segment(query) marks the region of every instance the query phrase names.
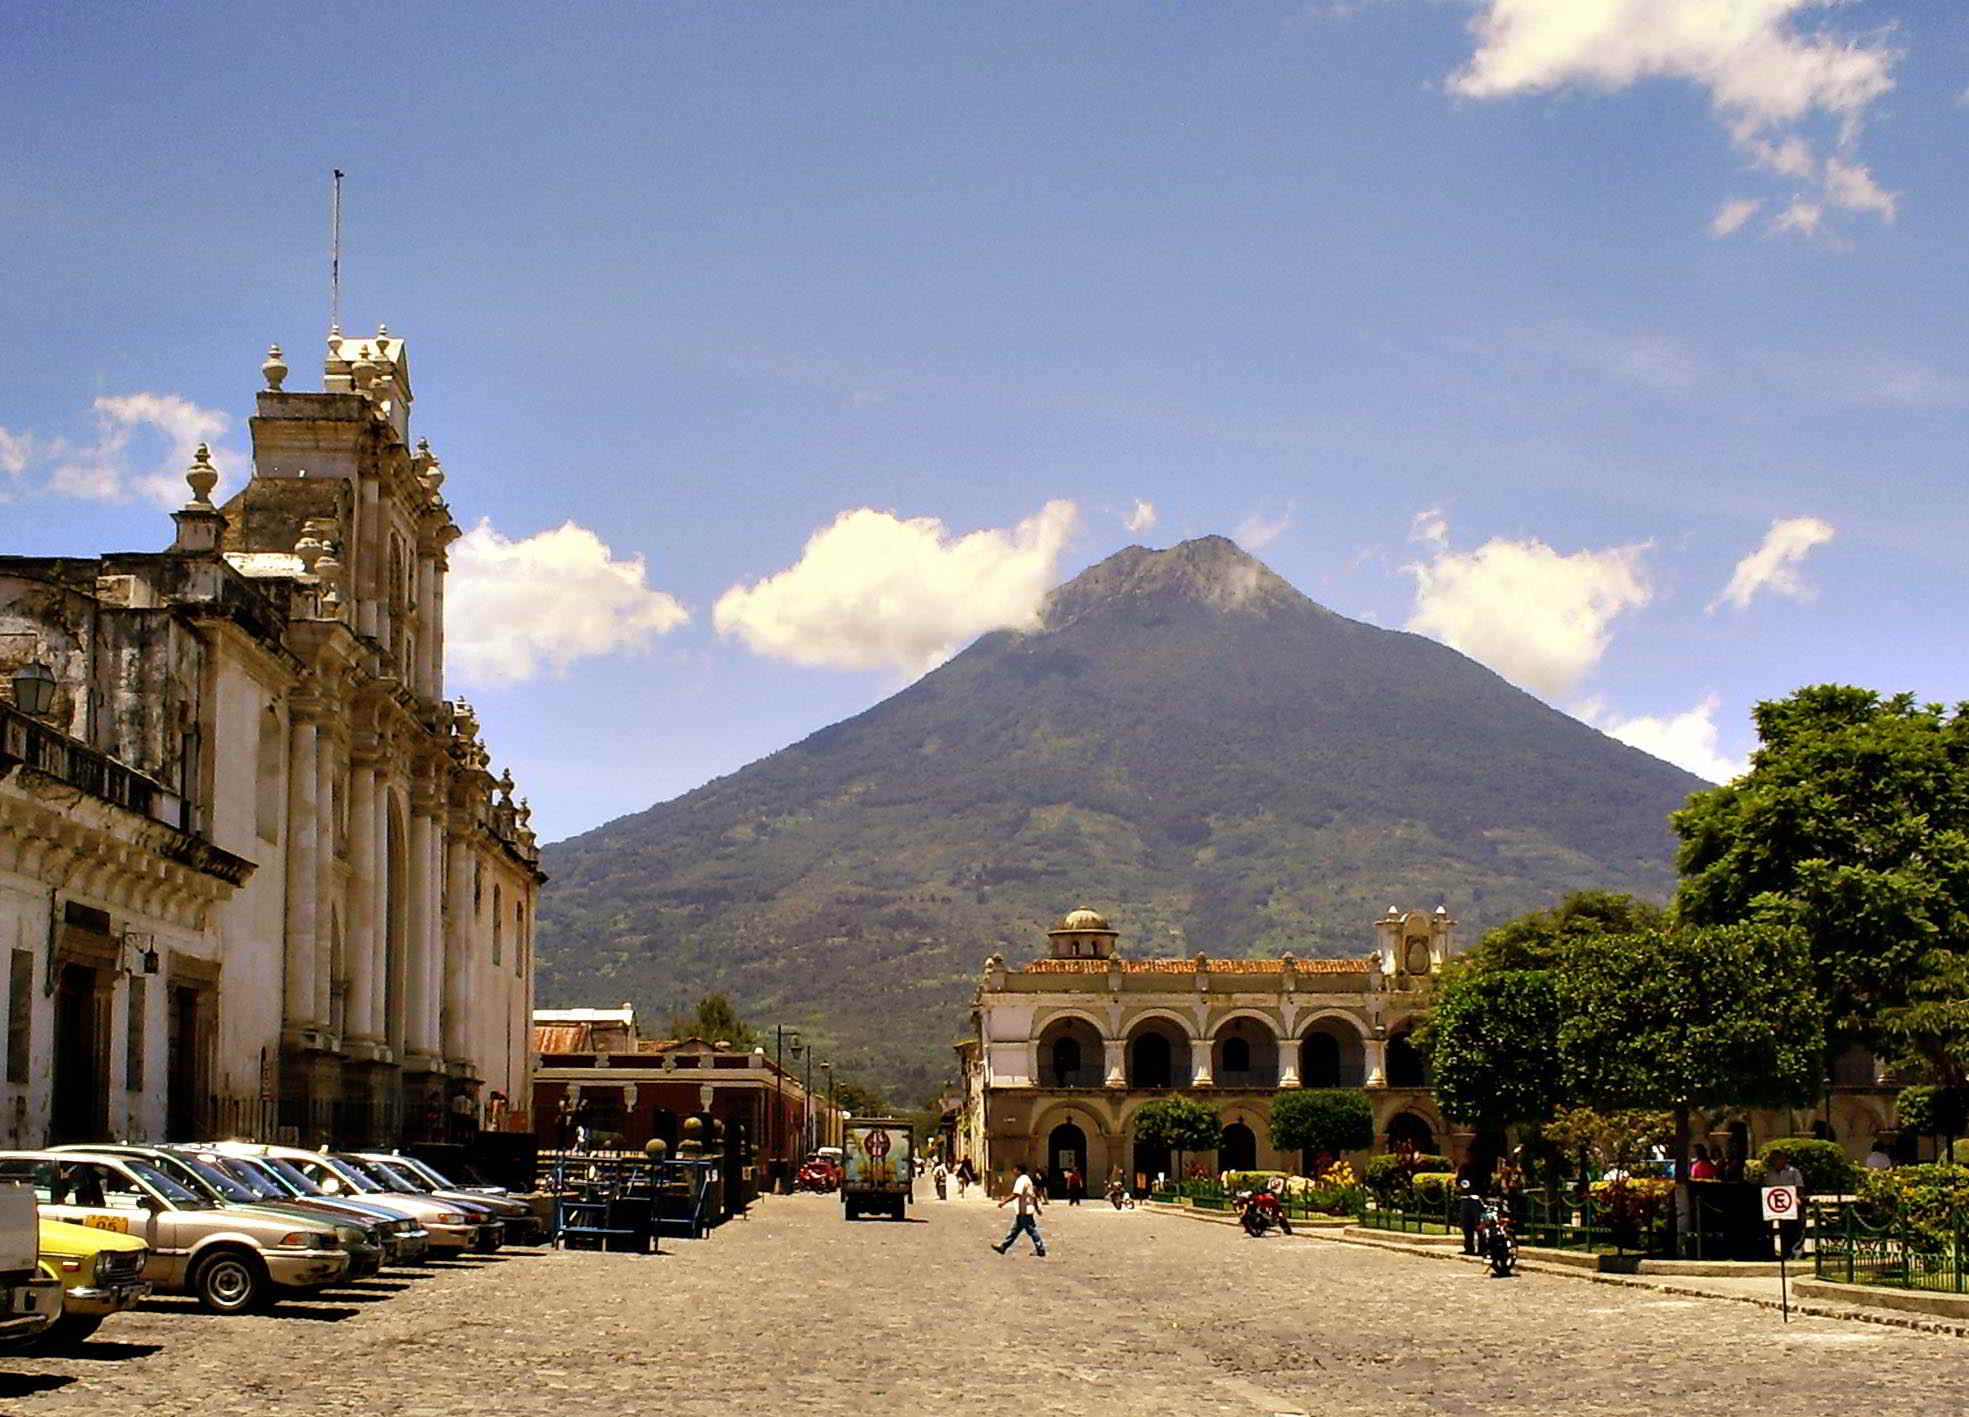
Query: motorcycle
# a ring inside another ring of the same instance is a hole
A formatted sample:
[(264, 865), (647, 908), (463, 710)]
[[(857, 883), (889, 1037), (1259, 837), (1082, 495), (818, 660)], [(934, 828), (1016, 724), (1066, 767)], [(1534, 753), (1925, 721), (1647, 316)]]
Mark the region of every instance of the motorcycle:
[(1487, 1263), (1493, 1277), (1509, 1277), (1515, 1266), (1518, 1254), (1518, 1245), (1508, 1210), (1500, 1200), (1486, 1199), (1476, 1237), (1478, 1253)]
[(1106, 1189), (1106, 1197), (1114, 1209), (1134, 1208), (1135, 1202), (1133, 1197), (1118, 1178), (1110, 1181)]
[(1268, 1187), (1253, 1191), (1237, 1192), (1240, 1222), (1248, 1234), (1254, 1237), (1262, 1236), (1274, 1226), (1287, 1236), (1293, 1233), (1283, 1207), (1276, 1194)]

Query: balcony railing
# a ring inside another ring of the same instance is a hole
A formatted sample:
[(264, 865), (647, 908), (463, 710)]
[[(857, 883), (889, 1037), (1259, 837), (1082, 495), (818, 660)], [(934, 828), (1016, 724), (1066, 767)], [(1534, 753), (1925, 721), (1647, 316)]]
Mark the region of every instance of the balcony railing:
[(154, 780), (7, 705), (0, 705), (0, 766), (20, 764), (56, 778), (91, 795), (173, 827), (183, 828), (183, 801)]

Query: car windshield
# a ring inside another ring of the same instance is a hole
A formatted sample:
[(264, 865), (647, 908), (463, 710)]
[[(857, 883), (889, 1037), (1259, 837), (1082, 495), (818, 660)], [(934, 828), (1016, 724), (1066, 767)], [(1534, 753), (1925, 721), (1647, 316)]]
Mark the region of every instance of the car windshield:
[(396, 1158), (397, 1164), (438, 1190), (459, 1190), (463, 1188), (422, 1159), (409, 1157)]
[(383, 1161), (371, 1159), (366, 1163), (371, 1172), (391, 1182), (400, 1190), (421, 1193), (427, 1193), (433, 1189), (429, 1183), (412, 1169), (395, 1160)]
[(147, 1162), (136, 1159), (126, 1159), (124, 1163), (131, 1174), (148, 1186), (173, 1207), (184, 1209), (208, 1208), (209, 1202)]
[(221, 1172), (249, 1191), (258, 1199), (284, 1200), (289, 1198), (288, 1191), (263, 1170), (239, 1159), (212, 1155), (198, 1158), (206, 1165)]
[(346, 1157), (338, 1156), (323, 1156), (322, 1161), (324, 1166), (333, 1172), (359, 1192), (395, 1189)]
[(313, 1179), (284, 1158), (268, 1156), (252, 1159), (275, 1175), (295, 1193), (304, 1196), (321, 1196), (325, 1194)]
[(176, 1154), (171, 1159), (230, 1203), (249, 1204), (261, 1197), (253, 1190), (219, 1168), (191, 1155)]

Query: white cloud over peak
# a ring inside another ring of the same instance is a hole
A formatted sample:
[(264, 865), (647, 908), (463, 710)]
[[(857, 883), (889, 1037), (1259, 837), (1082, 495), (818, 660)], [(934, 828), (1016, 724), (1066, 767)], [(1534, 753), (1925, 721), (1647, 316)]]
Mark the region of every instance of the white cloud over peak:
[(1143, 499), (1135, 499), (1130, 510), (1124, 519), (1125, 528), (1130, 534), (1140, 535), (1152, 530), (1159, 520), (1159, 514), (1156, 505), (1151, 501)]
[(1537, 538), (1494, 538), (1471, 552), (1457, 552), (1448, 543), (1448, 527), (1439, 510), (1418, 515), (1411, 539), (1433, 548), (1427, 560), (1404, 567), (1416, 582), (1416, 595), (1406, 628), (1433, 636), (1549, 700), (1567, 696), (1606, 653), (1616, 618), (1650, 603), (1653, 595), (1645, 561), (1651, 542), (1563, 554)]
[(1799, 574), (1802, 561), (1812, 549), (1833, 539), (1835, 532), (1831, 524), (1817, 517), (1802, 516), (1776, 519), (1757, 548), (1737, 562), (1729, 582), (1707, 608), (1710, 614), (1725, 604), (1741, 611), (1760, 593), (1767, 591), (1795, 600), (1809, 600), (1813, 593)]
[(672, 595), (650, 588), (642, 556), (617, 557), (595, 533), (568, 520), (559, 527), (517, 540), (507, 538), (483, 519), (450, 547), (445, 604), (446, 656), (449, 669), (463, 680), (494, 684), (526, 681), (546, 670), (563, 671), (577, 659), (646, 649), (652, 639), (687, 623), (690, 614)]
[(1730, 236), (1740, 229), (1756, 215), (1763, 205), (1761, 199), (1749, 198), (1732, 198), (1722, 203), (1712, 217), (1709, 227), (1710, 235), (1719, 238)]
[(1727, 783), (1747, 770), (1747, 760), (1725, 756), (1719, 748), (1716, 716), (1721, 700), (1712, 692), (1692, 708), (1679, 714), (1622, 718), (1602, 713), (1596, 705), (1588, 706), (1581, 716), (1612, 737), (1714, 783)]
[(1058, 563), (1079, 518), (1076, 503), (1055, 499), (1010, 529), (988, 529), (955, 537), (937, 517), (906, 518), (871, 508), (850, 509), (810, 537), (795, 565), (750, 584), (733, 585), (716, 602), (713, 620), (720, 635), (736, 638), (760, 655), (802, 665), (849, 669), (887, 669), (912, 676), (927, 672), (974, 638), (991, 630), (1033, 627), (1043, 598), (1057, 578)]
[(33, 452), (34, 441), (31, 435), (24, 433), (17, 433), (0, 426), (0, 472), (14, 478), (25, 472)]
[(1240, 522), (1234, 530), (1233, 539), (1247, 551), (1256, 551), (1270, 544), (1290, 528), (1293, 522), (1296, 504), (1289, 503), (1282, 511), (1272, 514), (1257, 510)]
[[(1467, 66), (1449, 79), (1452, 92), (1484, 100), (1578, 87), (1612, 93), (1655, 78), (1687, 81), (1703, 89), (1737, 149), (1772, 175), (1810, 184), (1815, 198), (1784, 209), (1771, 228), (1815, 235), (1825, 206), (1892, 219), (1896, 201), (1857, 157), (1857, 140), (1870, 106), (1894, 87), (1893, 69), (1900, 56), (1881, 31), (1840, 33), (1802, 23), (1818, 12), (1839, 8), (1841, 0), (1482, 0), (1472, 24), (1477, 46)], [(1724, 236), (1744, 226), (1752, 213), (1731, 202), (1711, 220), (1711, 233)]]
[[(25, 469), (30, 450), (39, 454), (32, 461), (49, 463), (45, 489), (57, 495), (97, 501), (121, 501), (144, 495), (162, 506), (181, 506), (191, 495), (182, 477), (199, 443), (216, 443), (230, 425), (230, 418), (221, 411), (205, 408), (176, 394), (139, 393), (97, 397), (92, 404), (97, 426), (95, 440), (83, 445), (60, 438), (30, 445), (22, 434), (19, 451)], [(212, 460), (223, 478), (214, 500), (224, 498), (227, 466), (235, 459), (215, 449)]]

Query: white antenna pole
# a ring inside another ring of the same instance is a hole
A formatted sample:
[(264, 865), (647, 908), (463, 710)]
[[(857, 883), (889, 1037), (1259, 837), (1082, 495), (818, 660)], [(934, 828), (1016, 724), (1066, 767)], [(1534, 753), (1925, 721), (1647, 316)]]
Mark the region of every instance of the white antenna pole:
[(333, 172), (333, 186), (331, 230), (331, 335), (339, 336), (341, 332), (340, 260), (341, 248), (341, 211), (343, 171), (336, 168)]

